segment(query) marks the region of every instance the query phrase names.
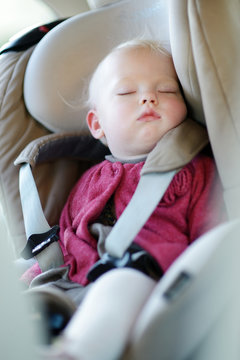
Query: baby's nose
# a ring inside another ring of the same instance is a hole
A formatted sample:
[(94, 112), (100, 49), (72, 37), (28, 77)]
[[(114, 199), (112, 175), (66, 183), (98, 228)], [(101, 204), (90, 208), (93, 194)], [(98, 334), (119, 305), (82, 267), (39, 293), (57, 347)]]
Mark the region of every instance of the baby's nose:
[(157, 94), (156, 96), (155, 92), (147, 92), (143, 94), (142, 95), (140, 99), (140, 104), (142, 104), (142, 105), (147, 103), (151, 103), (152, 104), (157, 105), (158, 101)]

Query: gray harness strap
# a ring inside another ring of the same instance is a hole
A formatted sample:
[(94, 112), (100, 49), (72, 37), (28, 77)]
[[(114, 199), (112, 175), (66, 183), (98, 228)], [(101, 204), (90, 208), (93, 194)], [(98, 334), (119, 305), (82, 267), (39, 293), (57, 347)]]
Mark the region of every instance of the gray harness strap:
[[(109, 254), (116, 257), (121, 258), (134, 239), (154, 210), (164, 194), (176, 171), (161, 173), (149, 173), (142, 175), (136, 190), (131, 200), (123, 213), (113, 228), (106, 240), (106, 249)], [(48, 233), (51, 229), (45, 217), (40, 201), (38, 192), (29, 163), (24, 165), (20, 169), (19, 178), (19, 186), (26, 234), (28, 239), (35, 234)], [(42, 244), (44, 249), (35, 256), (39, 263), (40, 268), (45, 271), (51, 268), (60, 266), (64, 263), (62, 253), (58, 242), (49, 240), (50, 245), (46, 244), (47, 239), (37, 246), (41, 248)]]
[(169, 171), (171, 172), (159, 173), (149, 173), (142, 175), (134, 194), (130, 202), (116, 223), (106, 240), (106, 249), (109, 254), (116, 257), (121, 258), (136, 236), (148, 219), (160, 201), (176, 172), (177, 171)]
[(32, 234), (36, 234), (45, 232), (50, 230), (50, 227), (47, 221), (43, 212), (36, 185), (32, 173), (30, 164), (26, 163), (21, 166), (19, 176), (19, 186), (23, 215), (26, 235), (28, 239)]
[[(35, 235), (45, 233), (47, 233), (52, 230), (47, 221), (42, 208), (38, 192), (32, 172), (30, 164), (26, 163), (21, 166), (19, 174), (19, 188), (23, 214), (25, 230), (28, 241), (31, 237)], [(62, 252), (59, 243), (56, 241), (50, 242), (50, 239), (46, 238), (46, 240), (42, 241), (38, 246), (43, 249), (34, 256), (37, 260), (41, 269), (43, 272), (52, 268), (58, 267), (64, 264)], [(49, 240), (49, 244), (47, 243)]]

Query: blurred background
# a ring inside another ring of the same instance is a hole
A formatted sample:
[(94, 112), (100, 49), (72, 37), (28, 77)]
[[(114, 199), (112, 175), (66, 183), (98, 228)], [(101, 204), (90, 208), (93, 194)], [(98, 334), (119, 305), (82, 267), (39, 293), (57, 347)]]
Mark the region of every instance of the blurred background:
[(1, 0), (0, 5), (0, 47), (8, 41), (13, 36), (17, 33), (22, 31), (29, 27), (34, 27), (38, 25), (53, 21), (62, 17), (66, 17), (89, 10), (88, 0), (6, 0), (8, 1)]

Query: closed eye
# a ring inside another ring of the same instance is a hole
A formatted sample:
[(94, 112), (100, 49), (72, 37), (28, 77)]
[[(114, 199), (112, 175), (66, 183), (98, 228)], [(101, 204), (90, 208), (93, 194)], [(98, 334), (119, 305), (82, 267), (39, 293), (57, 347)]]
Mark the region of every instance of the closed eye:
[(173, 94), (177, 92), (177, 90), (175, 89), (161, 89), (157, 91), (160, 93), (170, 93), (171, 94), (172, 93)]
[(117, 93), (117, 95), (122, 96), (126, 95), (130, 95), (136, 93), (136, 91), (123, 91), (125, 92), (121, 92)]

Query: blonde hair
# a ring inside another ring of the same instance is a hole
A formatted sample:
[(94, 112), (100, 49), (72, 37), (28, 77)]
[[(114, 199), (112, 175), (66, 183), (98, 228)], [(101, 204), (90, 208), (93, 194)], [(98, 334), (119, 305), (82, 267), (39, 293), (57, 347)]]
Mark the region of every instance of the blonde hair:
[(160, 42), (156, 40), (142, 39), (137, 38), (125, 42), (113, 48), (109, 54), (100, 62), (92, 75), (89, 82), (88, 91), (88, 98), (86, 103), (89, 108), (90, 108), (94, 107), (95, 103), (96, 91), (96, 82), (98, 78), (102, 64), (104, 63), (106, 59), (114, 53), (118, 51), (126, 50), (131, 49), (135, 50), (136, 49), (146, 49), (155, 53), (164, 55), (170, 58), (171, 58), (171, 54), (170, 53)]
[(116, 51), (120, 49), (147, 49), (154, 52), (159, 53), (160, 53), (169, 57), (171, 57), (171, 55), (169, 51), (164, 47), (163, 46), (160, 42), (156, 40), (144, 39), (140, 39), (136, 38), (123, 43), (115, 47), (112, 51), (112, 52)]

